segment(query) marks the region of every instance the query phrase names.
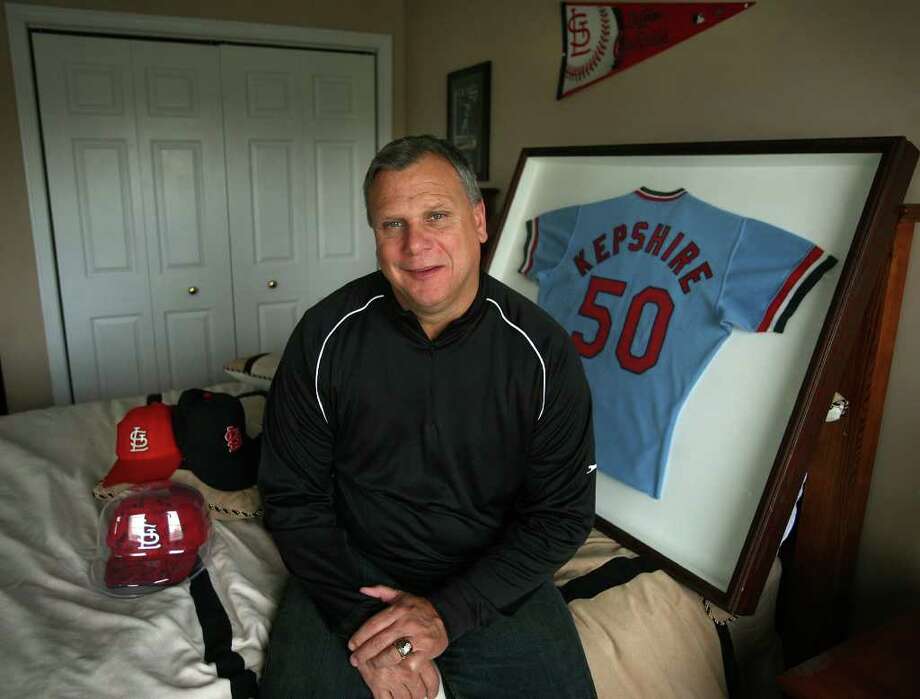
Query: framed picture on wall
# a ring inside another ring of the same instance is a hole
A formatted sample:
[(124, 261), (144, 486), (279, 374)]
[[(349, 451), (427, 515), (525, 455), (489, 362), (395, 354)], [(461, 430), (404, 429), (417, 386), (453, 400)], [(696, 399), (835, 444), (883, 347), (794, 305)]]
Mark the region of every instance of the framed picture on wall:
[(449, 73), (447, 83), (448, 102), (447, 115), (447, 139), (467, 157), (480, 181), (489, 180), (491, 62), (487, 61), (473, 66)]

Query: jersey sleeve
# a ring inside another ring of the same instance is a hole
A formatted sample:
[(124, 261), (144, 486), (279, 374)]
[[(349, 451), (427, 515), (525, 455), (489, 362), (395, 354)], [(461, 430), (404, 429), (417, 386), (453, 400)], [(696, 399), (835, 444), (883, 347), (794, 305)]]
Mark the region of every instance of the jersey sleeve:
[(782, 229), (754, 219), (743, 219), (739, 235), (729, 260), (719, 302), (721, 320), (744, 330), (760, 332), (783, 332), (787, 322), (807, 293), (836, 262), (835, 258), (810, 241)]
[(538, 281), (541, 273), (554, 269), (560, 262), (566, 251), (570, 240), (575, 231), (580, 207), (572, 206), (542, 214), (526, 222), (526, 234), (523, 252), (523, 261), (518, 271), (531, 280)]

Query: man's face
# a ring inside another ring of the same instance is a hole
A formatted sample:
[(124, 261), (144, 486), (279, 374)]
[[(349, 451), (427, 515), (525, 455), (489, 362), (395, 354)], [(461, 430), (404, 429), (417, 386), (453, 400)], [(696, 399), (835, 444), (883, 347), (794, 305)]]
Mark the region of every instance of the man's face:
[(424, 327), (435, 326), (437, 330), (464, 313), (474, 299), (478, 288), (480, 246), (487, 238), (483, 203), (471, 205), (459, 177), (451, 164), (441, 157), (428, 154), (402, 171), (389, 170), (378, 172), (369, 193), (370, 217), (375, 234), (378, 262), (401, 305), (415, 313)]

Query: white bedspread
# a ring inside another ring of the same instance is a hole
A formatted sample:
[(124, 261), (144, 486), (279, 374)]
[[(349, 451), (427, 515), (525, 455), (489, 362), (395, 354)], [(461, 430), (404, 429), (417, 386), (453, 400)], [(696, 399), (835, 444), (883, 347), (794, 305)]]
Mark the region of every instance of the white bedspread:
[[(217, 677), (215, 665), (203, 662), (204, 642), (188, 583), (137, 599), (113, 599), (91, 588), (88, 565), (95, 552), (99, 504), (91, 496), (93, 484), (108, 472), (114, 459), (115, 424), (139, 400), (120, 400), (48, 409), (0, 418), (0, 640), (0, 651), (5, 669), (0, 695), (22, 697), (165, 697), (180, 691), (183, 698), (230, 697), (229, 681)], [(260, 673), (270, 625), (286, 574), (275, 547), (259, 521), (215, 522), (213, 553), (208, 573), (233, 627), (233, 649), (241, 655), (248, 668)], [(234, 393), (246, 389), (239, 383), (220, 387)], [(166, 402), (175, 402), (177, 395), (166, 394)]]

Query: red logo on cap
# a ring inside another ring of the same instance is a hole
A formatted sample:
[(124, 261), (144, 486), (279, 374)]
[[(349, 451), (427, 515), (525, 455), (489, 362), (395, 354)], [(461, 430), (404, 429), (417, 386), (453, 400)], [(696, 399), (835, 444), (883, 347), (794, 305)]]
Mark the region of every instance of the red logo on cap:
[(242, 446), (242, 435), (240, 430), (236, 425), (231, 425), (226, 428), (226, 431), (224, 437), (228, 447), (228, 452), (232, 454)]

